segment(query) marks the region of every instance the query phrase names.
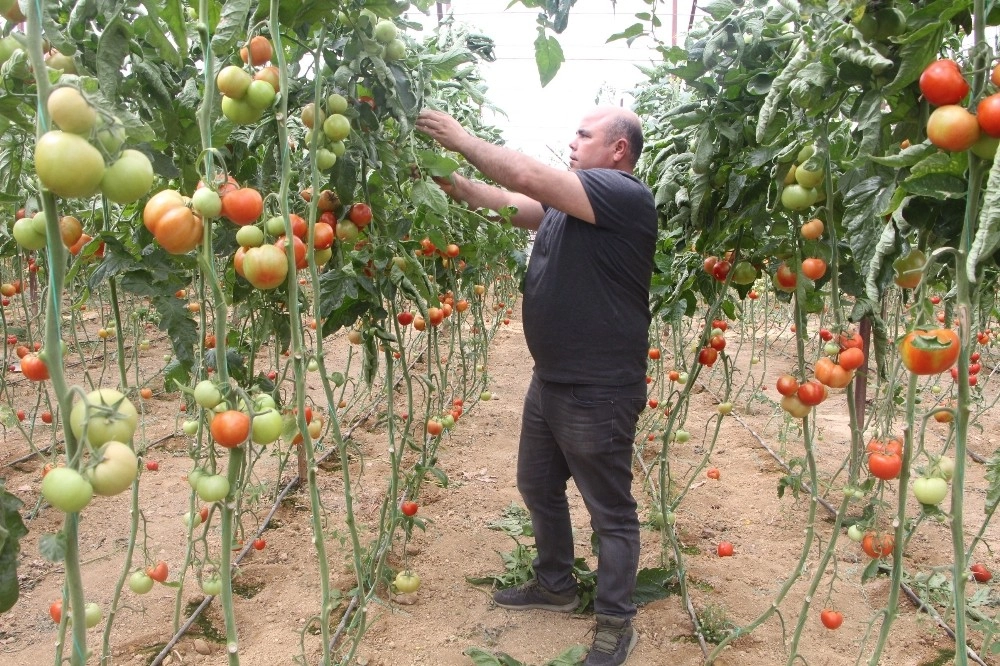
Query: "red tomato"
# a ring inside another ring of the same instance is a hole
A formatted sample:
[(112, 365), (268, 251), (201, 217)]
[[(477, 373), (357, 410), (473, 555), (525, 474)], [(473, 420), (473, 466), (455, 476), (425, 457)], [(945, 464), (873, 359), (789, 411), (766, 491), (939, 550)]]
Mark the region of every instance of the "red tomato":
[(320, 250), (329, 248), (332, 246), (335, 236), (335, 232), (333, 226), (325, 222), (319, 221), (314, 227), (314, 240), (313, 247)]
[(989, 582), (992, 578), (991, 572), (983, 564), (978, 563), (971, 565), (970, 570), (975, 580), (982, 583)]
[(162, 583), (166, 581), (169, 573), (167, 564), (163, 561), (159, 561), (153, 566), (149, 567), (146, 571), (147, 575), (155, 581)]
[(903, 442), (897, 439), (891, 439), (883, 444), (880, 440), (872, 440), (868, 445), (868, 467), (872, 475), (882, 480), (889, 480), (898, 478), (902, 468), (902, 458)]
[(794, 289), (797, 283), (797, 275), (783, 262), (778, 268), (776, 274), (776, 279), (779, 287), (786, 290)]
[(722, 351), (726, 346), (726, 340), (724, 336), (716, 335), (711, 337), (709, 343), (711, 348), (717, 351)]
[(49, 373), (46, 363), (36, 354), (30, 353), (21, 358), (21, 370), (25, 378), (38, 382), (49, 379)]
[(369, 205), (365, 203), (356, 203), (351, 206), (348, 215), (349, 219), (360, 229), (368, 225), (372, 219), (372, 211)]
[(157, 461), (151, 460), (146, 462), (146, 469), (149, 471), (156, 471), (159, 469), (159, 465)]
[(731, 262), (724, 260), (720, 260), (713, 266), (712, 274), (715, 279), (720, 282), (725, 281), (731, 269)]
[(703, 263), (703, 267), (706, 273), (713, 275), (715, 267), (719, 260), (717, 256), (709, 256), (704, 259)]
[(408, 325), (412, 323), (414, 319), (413, 313), (409, 312), (402, 312), (397, 315), (397, 320), (399, 324), (404, 326)]
[(720, 479), (721, 475), (720, 471), (716, 468), (709, 468), (706, 473), (706, 475), (709, 479), (718, 480)]
[(919, 86), (922, 94), (932, 104), (937, 106), (958, 104), (968, 93), (970, 88), (957, 63), (948, 59), (940, 59), (928, 65), (919, 78)]
[(263, 550), (266, 546), (266, 540), (262, 538), (257, 538), (253, 543), (253, 548), (258, 551)]
[(657, 348), (650, 348), (648, 351), (648, 357), (653, 360), (658, 360), (661, 356), (661, 351)]
[(799, 388), (799, 384), (795, 377), (786, 374), (778, 378), (776, 387), (779, 393), (783, 396), (789, 396), (795, 394)]
[(894, 547), (894, 536), (891, 534), (886, 534), (879, 536), (872, 532), (867, 532), (863, 538), (862, 543), (862, 549), (869, 557), (874, 558), (886, 557), (892, 554)]
[(821, 621), (825, 627), (831, 630), (836, 630), (843, 624), (843, 615), (840, 611), (836, 611), (831, 609), (825, 609), (821, 611), (820, 617)]
[(725, 541), (720, 541), (717, 547), (717, 553), (719, 557), (729, 557), (733, 555), (734, 546), (731, 542)]
[(698, 358), (698, 362), (703, 365), (710, 367), (714, 365), (718, 358), (718, 351), (711, 347), (705, 347), (700, 350)]
[(817, 380), (810, 380), (800, 385), (796, 393), (799, 400), (803, 405), (810, 406), (816, 406), (825, 400), (827, 396), (827, 391), (825, 386)]
[(418, 504), (413, 501), (404, 501), (401, 505), (401, 509), (402, 513), (406, 516), (412, 516), (416, 514), (418, 510)]
[(716, 319), (712, 321), (712, 329), (718, 329), (724, 332), (728, 331), (728, 321), (720, 319)]
[(1000, 137), (1000, 93), (996, 93), (982, 99), (977, 106), (977, 120), (982, 131), (992, 137)]
[(833, 334), (827, 329), (820, 329), (819, 336), (824, 342), (828, 342), (832, 340)]

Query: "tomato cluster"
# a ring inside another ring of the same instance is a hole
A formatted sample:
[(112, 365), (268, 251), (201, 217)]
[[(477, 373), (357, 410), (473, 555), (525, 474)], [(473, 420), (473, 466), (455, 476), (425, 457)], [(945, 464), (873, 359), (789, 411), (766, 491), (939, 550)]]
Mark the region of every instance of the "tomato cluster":
[[(273, 105), (280, 87), (279, 71), (273, 66), (268, 66), (252, 74), (238, 65), (229, 65), (222, 68), (217, 75), (216, 84), (223, 96), (221, 106), (223, 115), (236, 124), (252, 124), (258, 122), (266, 110)], [(246, 46), (241, 49), (241, 56), (244, 63), (253, 66), (267, 65), (273, 55), (273, 48), (269, 40), (260, 34), (250, 39)]]
[[(998, 143), (995, 139), (1000, 137), (1000, 92), (994, 92), (978, 101), (975, 115), (959, 104), (968, 96), (970, 86), (957, 62), (949, 59), (939, 59), (926, 67), (920, 76), (919, 85), (922, 95), (933, 105), (938, 106), (929, 116), (926, 129), (929, 140), (937, 147), (950, 151), (962, 151), (970, 149), (981, 157), (992, 160)], [(994, 68), (991, 78), (993, 85), (1000, 88), (1000, 64)]]
[[(90, 197), (100, 192), (111, 201), (122, 204), (132, 203), (145, 195), (152, 185), (155, 176), (152, 165), (146, 154), (130, 149), (122, 150), (126, 137), (124, 126), (117, 117), (103, 109), (98, 109), (78, 87), (71, 85), (62, 85), (52, 90), (46, 103), (47, 111), (57, 129), (49, 130), (36, 141), (34, 157), (36, 172), (43, 186), (55, 194), (64, 198)], [(105, 163), (105, 155), (110, 157), (110, 163)]]

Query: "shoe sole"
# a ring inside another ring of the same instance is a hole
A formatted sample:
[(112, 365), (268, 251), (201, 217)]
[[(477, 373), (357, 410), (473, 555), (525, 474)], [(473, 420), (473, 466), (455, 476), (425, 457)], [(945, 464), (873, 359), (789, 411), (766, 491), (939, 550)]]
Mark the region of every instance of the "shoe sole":
[(545, 610), (555, 612), (562, 612), (566, 613), (574, 611), (579, 605), (579, 598), (576, 598), (573, 602), (561, 605), (536, 603), (534, 604), (507, 604), (494, 600), (497, 606), (509, 610)]

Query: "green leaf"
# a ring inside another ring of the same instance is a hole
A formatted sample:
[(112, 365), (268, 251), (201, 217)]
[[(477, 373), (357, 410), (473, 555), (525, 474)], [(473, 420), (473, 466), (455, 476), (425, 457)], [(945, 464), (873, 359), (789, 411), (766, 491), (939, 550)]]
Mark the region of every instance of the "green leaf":
[(679, 592), (676, 569), (659, 567), (657, 568), (643, 568), (638, 572), (635, 590), (632, 598), (635, 603), (640, 605), (666, 598), (671, 595)]
[(480, 648), (475, 647), (471, 647), (464, 650), (463, 654), (470, 657), (476, 666), (526, 666), (521, 662), (517, 661), (508, 655), (500, 653), (496, 656)]
[(48, 533), (41, 535), (39, 542), (39, 548), (40, 552), (45, 559), (51, 562), (62, 562), (65, 558), (67, 543), (67, 537), (63, 531), (54, 534)]
[(918, 144), (909, 146), (898, 153), (894, 155), (878, 156), (873, 155), (869, 158), (874, 162), (881, 165), (894, 168), (899, 168), (912, 167), (932, 155), (938, 153), (938, 149), (928, 142)]
[(445, 178), (449, 176), (458, 169), (459, 163), (452, 158), (434, 151), (428, 150), (419, 150), (416, 154), (418, 166), (421, 170), (429, 172), (432, 176)]
[(118, 86), (122, 77), (121, 73), (124, 66), (125, 59), (130, 51), (131, 34), (125, 22), (117, 18), (102, 32), (98, 42), (96, 70), (102, 93), (112, 104), (118, 101)]
[(19, 597), (19, 586), (17, 576), (17, 567), (20, 548), (20, 539), (29, 533), (19, 512), (22, 503), (18, 498), (5, 490), (4, 485), (4, 480), (0, 478), (0, 613), (7, 611), (16, 603)]
[(212, 36), (211, 47), (216, 55), (223, 58), (227, 57), (235, 50), (237, 38), (245, 33), (251, 4), (251, 0), (228, 0), (223, 4), (222, 11), (218, 24), (214, 28)]
[[(173, 39), (173, 43), (179, 46), (181, 59), (186, 57), (188, 52), (188, 43), (185, 18), (185, 10), (183, 0), (165, 0), (160, 13), (160, 17), (166, 24)], [(157, 6), (160, 3), (152, 3)]]
[(986, 191), (977, 226), (975, 237), (970, 248), (967, 266), (967, 274), (970, 281), (976, 282), (976, 269), (979, 263), (990, 257), (1000, 245), (1000, 158), (993, 162), (988, 177)]
[(553, 37), (546, 35), (543, 28), (539, 28), (539, 33), (534, 43), (535, 49), (535, 58), (540, 78), (541, 86), (545, 87), (554, 77), (564, 61), (564, 54), (558, 41)]
[(623, 39), (630, 39), (642, 35), (645, 31), (643, 23), (639, 23), (637, 22), (624, 30), (609, 37), (606, 41), (606, 43)]
[(448, 198), (442, 189), (435, 184), (424, 180), (418, 180), (413, 183), (411, 194), (411, 201), (416, 206), (425, 206), (441, 217), (446, 216), (448, 211)]

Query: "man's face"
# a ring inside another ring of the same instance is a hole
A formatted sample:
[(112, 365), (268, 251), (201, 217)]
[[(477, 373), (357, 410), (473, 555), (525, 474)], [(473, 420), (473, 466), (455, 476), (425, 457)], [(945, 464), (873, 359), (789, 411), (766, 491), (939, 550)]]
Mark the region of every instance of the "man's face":
[(613, 167), (614, 143), (608, 145), (606, 139), (606, 127), (609, 120), (609, 113), (607, 109), (597, 109), (586, 116), (581, 120), (574, 139), (569, 145), (571, 150), (569, 170)]

